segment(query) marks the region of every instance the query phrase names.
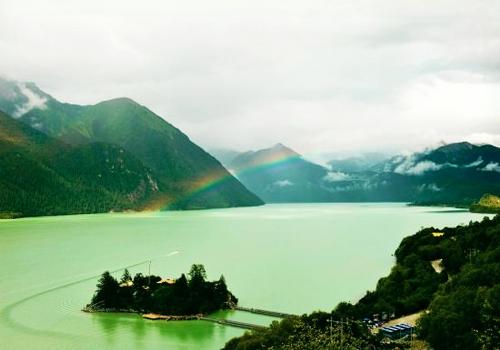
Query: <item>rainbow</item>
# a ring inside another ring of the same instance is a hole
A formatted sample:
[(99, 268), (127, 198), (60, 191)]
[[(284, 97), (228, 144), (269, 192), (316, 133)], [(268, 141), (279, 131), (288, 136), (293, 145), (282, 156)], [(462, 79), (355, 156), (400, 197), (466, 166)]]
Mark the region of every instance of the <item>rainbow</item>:
[(174, 201), (167, 199), (168, 198), (159, 199), (148, 206), (147, 210), (151, 210), (166, 209), (170, 208), (176, 204), (187, 201), (196, 196), (218, 188), (235, 177), (238, 178), (242, 176), (251, 174), (265, 170), (270, 169), (301, 159), (300, 155), (287, 153), (279, 153), (270, 157), (268, 157), (263, 161), (255, 165), (240, 169), (233, 174), (224, 169), (213, 173), (207, 174), (200, 178), (189, 184), (189, 190), (180, 198)]

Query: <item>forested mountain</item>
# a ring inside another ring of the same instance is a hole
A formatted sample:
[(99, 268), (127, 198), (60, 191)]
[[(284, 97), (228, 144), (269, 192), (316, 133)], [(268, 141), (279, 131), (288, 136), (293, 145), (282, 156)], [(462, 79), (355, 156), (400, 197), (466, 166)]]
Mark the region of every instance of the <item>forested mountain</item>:
[[(120, 98), (85, 106), (60, 102), (31, 83), (19, 83), (0, 79), (0, 110), (7, 111), (15, 119), (51, 137), (50, 143), (59, 142), (61, 149), (71, 149), (71, 156), (62, 151), (58, 156), (59, 167), (80, 166), (84, 169), (91, 161), (75, 163), (74, 159), (88, 158), (97, 161), (106, 151), (113, 156), (119, 150), (124, 151), (134, 169), (148, 169), (148, 177), (154, 178), (158, 190), (153, 195), (145, 193), (143, 200), (149, 208), (159, 209), (163, 208), (180, 209), (258, 205), (263, 203), (253, 192), (267, 202), (335, 202), (398, 201), (422, 204), (447, 204), (466, 206), (478, 201), (484, 193), (500, 194), (500, 149), (491, 145), (474, 145), (466, 142), (446, 145), (423, 152), (383, 159), (379, 154), (362, 157), (331, 161), (328, 169), (305, 159), (299, 154), (282, 144), (266, 149), (241, 153), (233, 152), (216, 152), (247, 189), (213, 157), (191, 141), (186, 135), (145, 107), (127, 98)], [(13, 138), (7, 133), (3, 134), (3, 142)], [(38, 163), (38, 155), (29, 158)], [(94, 166), (87, 171), (99, 168)]]
[(157, 195), (161, 189), (155, 175), (132, 155), (119, 146), (102, 143), (96, 143), (78, 146), (70, 146), (44, 134), (0, 112), (0, 212), (3, 217), (27, 216), (103, 212), (114, 210), (136, 209), (146, 204), (147, 200)]
[[(80, 151), (88, 155), (95, 143), (109, 144), (121, 149), (132, 156), (157, 179), (158, 193), (148, 199), (148, 206), (157, 209), (165, 208), (180, 209), (261, 205), (262, 201), (248, 190), (225, 169), (217, 160), (191, 141), (186, 135), (146, 108), (127, 98), (115, 99), (88, 106), (61, 103), (32, 84), (22, 84), (3, 80), (0, 84), (0, 110), (9, 110), (20, 121), (66, 144), (77, 146)], [(72, 162), (72, 158), (68, 156), (65, 161)]]

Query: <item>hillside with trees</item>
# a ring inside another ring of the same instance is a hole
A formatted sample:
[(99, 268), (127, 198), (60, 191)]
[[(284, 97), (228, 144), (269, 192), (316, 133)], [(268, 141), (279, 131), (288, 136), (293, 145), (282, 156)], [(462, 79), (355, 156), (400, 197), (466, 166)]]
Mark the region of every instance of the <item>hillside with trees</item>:
[[(194, 209), (262, 205), (262, 201), (249, 191), (214, 158), (193, 142), (183, 133), (147, 108), (127, 98), (120, 98), (85, 106), (60, 102), (31, 83), (20, 83), (0, 78), (0, 111), (9, 111), (10, 115), (3, 113), (0, 122), (0, 139), (3, 164), (0, 173), (0, 188), (4, 189), (0, 195), (0, 217), (67, 214), (149, 209)], [(9, 131), (13, 128), (21, 130), (14, 135), (27, 134), (16, 140)], [(30, 102), (34, 95), (37, 100), (36, 106)]]
[(75, 146), (68, 145), (28, 126), (0, 112), (0, 216), (4, 218), (24, 216), (54, 215), (119, 211), (141, 208), (149, 199), (158, 195), (161, 185), (151, 170), (143, 166), (139, 160), (119, 146), (103, 143), (97, 143)]

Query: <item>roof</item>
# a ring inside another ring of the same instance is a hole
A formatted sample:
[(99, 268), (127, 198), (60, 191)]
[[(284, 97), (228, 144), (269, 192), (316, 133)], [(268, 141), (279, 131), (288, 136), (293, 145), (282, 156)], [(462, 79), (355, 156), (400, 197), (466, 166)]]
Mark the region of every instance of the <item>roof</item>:
[(133, 286), (133, 281), (129, 280), (127, 281), (119, 284), (121, 285), (118, 286), (123, 287), (129, 287)]
[(401, 323), (393, 326), (390, 326), (382, 327), (381, 330), (387, 333), (391, 333), (395, 332), (411, 330), (413, 327), (405, 323)]
[(175, 284), (176, 280), (177, 279), (169, 278), (162, 278), (161, 280), (156, 283), (160, 284), (164, 283), (169, 284)]

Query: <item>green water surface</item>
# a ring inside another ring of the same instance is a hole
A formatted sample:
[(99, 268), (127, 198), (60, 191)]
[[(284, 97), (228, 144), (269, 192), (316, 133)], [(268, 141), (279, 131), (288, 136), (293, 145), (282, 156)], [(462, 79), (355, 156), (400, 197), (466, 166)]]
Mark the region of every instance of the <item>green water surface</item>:
[[(210, 279), (216, 279), (223, 273), (230, 289), (240, 300), (240, 305), (298, 314), (320, 309), (329, 311), (341, 300), (354, 302), (375, 285), (378, 278), (388, 273), (393, 263), (392, 254), (402, 238), (415, 232), (422, 226), (451, 226), (479, 219), (482, 215), (444, 208), (410, 207), (400, 204), (285, 204), (250, 208), (158, 213), (85, 215), (0, 220), (0, 349), (219, 349), (231, 338), (243, 334), (244, 330), (200, 321), (168, 322), (143, 320), (139, 315), (119, 314), (89, 314), (79, 311), (92, 297), (99, 274), (106, 270), (119, 270), (131, 265), (140, 264), (130, 269), (131, 273), (148, 272), (147, 260), (152, 259), (151, 273), (167, 277), (177, 277), (194, 263), (204, 263)], [(220, 312), (213, 316), (264, 325), (269, 324), (274, 318), (237, 312)]]

